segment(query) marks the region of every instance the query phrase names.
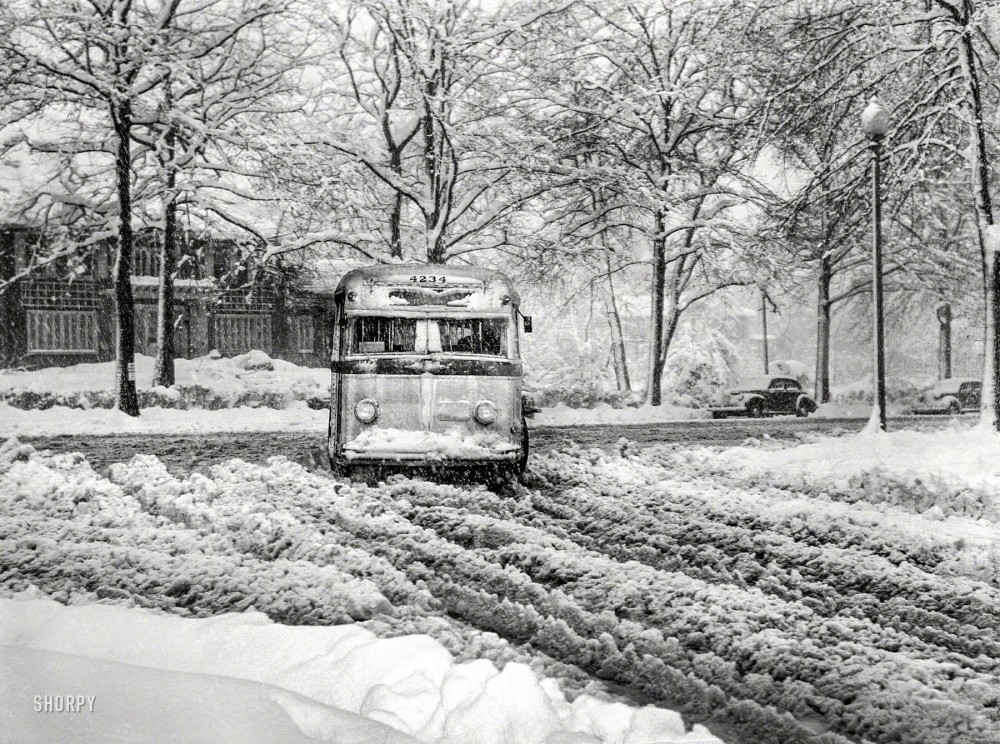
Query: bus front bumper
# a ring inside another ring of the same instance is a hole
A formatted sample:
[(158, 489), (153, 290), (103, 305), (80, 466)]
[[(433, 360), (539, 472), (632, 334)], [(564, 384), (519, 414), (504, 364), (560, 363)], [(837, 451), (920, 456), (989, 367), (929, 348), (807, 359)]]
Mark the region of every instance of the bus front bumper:
[(515, 464), (521, 456), (520, 449), (489, 455), (463, 456), (443, 456), (419, 452), (390, 452), (380, 451), (376, 453), (351, 452), (333, 455), (331, 459), (338, 465), (423, 466), (438, 468), (462, 468), (508, 464)]
[(521, 450), (517, 443), (498, 431), (465, 432), (459, 431), (446, 432), (414, 431), (389, 428), (383, 429), (376, 426), (360, 432), (351, 440), (331, 450), (334, 461), (346, 464), (371, 464), (432, 465), (436, 467), (464, 467), (479, 464), (516, 463), (521, 455)]

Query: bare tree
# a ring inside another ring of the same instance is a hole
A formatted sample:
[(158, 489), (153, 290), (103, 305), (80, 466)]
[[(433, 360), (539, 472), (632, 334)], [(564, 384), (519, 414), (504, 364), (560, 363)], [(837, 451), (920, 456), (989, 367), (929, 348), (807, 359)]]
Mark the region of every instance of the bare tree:
[(313, 135), (302, 142), (320, 160), (315, 169), (353, 177), (355, 164), (363, 168), (368, 181), (364, 191), (376, 201), (360, 206), (369, 216), (357, 236), (340, 236), (366, 254), (414, 258), (434, 263), (466, 258), (473, 253), (508, 249), (516, 237), (509, 222), (527, 202), (552, 187), (551, 179), (539, 179), (532, 160), (545, 151), (545, 143), (530, 140), (519, 125), (525, 108), (534, 105), (519, 72), (518, 49), (533, 25), (559, 11), (558, 6), (527, 11), (517, 6), (489, 11), (464, 3), (402, 2), (398, 0), (356, 0), (340, 15), (327, 20), (339, 30), (325, 68), (330, 83), (321, 88), (322, 98), (309, 112)]
[(575, 127), (578, 148), (601, 150), (603, 173), (576, 174), (579, 180), (599, 180), (615, 193), (596, 212), (584, 216), (565, 233), (572, 240), (604, 230), (624, 231), (647, 247), (651, 274), (651, 324), (646, 396), (654, 406), (661, 403), (661, 381), (667, 356), (682, 314), (694, 304), (726, 287), (756, 283), (768, 269), (760, 231), (771, 195), (751, 175), (755, 155), (747, 124), (753, 111), (753, 85), (742, 58), (747, 49), (729, 40), (751, 38), (748, 29), (755, 26), (752, 12), (720, 13), (698, 3), (584, 3), (576, 13), (578, 27), (569, 39), (578, 89), (565, 92), (558, 103), (567, 116), (583, 119), (588, 125)]
[[(174, 382), (174, 277), (177, 266), (177, 211), (182, 205), (208, 221), (208, 215), (219, 212), (229, 217), (217, 201), (220, 194), (251, 202), (275, 201), (277, 197), (264, 190), (247, 188), (247, 182), (263, 182), (266, 176), (255, 153), (273, 143), (273, 135), (266, 130), (298, 107), (289, 74), (300, 65), (309, 47), (308, 38), (295, 32), (292, 38), (283, 38), (290, 30), (278, 26), (291, 6), (284, 0), (245, 0), (237, 5), (227, 0), (200, 3), (196, 13), (182, 13), (163, 31), (171, 53), (161, 84), (146, 94), (145, 114), (132, 136), (155, 155), (163, 188), (157, 332), (157, 356), (154, 372), (154, 385), (171, 386)], [(239, 228), (259, 240), (263, 239), (263, 227), (242, 223)]]
[(68, 1), (17, 0), (0, 10), (7, 33), (1, 41), (5, 56), (16, 61), (17, 74), (8, 81), (17, 89), (13, 96), (36, 113), (53, 110), (88, 112), (104, 111), (106, 125), (114, 136), (114, 159), (118, 214), (114, 290), (116, 314), (116, 407), (132, 416), (139, 415), (134, 363), (134, 317), (131, 281), (133, 241), (132, 147), (135, 107), (144, 95), (161, 83), (165, 73), (160, 65), (164, 54), (164, 32), (175, 16), (180, 0), (168, 0), (162, 3), (134, 3), (127, 0), (96, 0), (85, 5)]

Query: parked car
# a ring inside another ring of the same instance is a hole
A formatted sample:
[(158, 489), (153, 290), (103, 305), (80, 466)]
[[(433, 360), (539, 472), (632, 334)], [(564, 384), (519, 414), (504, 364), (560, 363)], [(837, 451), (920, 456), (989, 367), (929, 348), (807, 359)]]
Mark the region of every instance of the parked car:
[(964, 412), (979, 411), (980, 405), (982, 384), (980, 380), (965, 378), (950, 378), (937, 381), (932, 388), (921, 395), (914, 409), (915, 414), (949, 414), (956, 415)]
[(736, 388), (719, 398), (718, 405), (709, 409), (714, 418), (724, 418), (730, 416), (747, 416), (756, 418), (778, 414), (795, 414), (802, 417), (807, 416), (817, 410), (817, 405), (811, 396), (807, 394), (796, 379), (783, 376), (756, 376), (741, 381)]

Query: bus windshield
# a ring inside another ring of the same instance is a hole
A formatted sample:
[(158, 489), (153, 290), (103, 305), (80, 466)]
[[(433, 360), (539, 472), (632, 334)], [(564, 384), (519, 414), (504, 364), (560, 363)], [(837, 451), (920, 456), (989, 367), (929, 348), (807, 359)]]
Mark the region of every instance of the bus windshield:
[(416, 353), (416, 319), (389, 317), (359, 317), (353, 321), (352, 352), (358, 354), (387, 353)]
[(440, 333), (441, 351), (447, 353), (500, 356), (504, 354), (506, 349), (506, 320), (497, 318), (469, 318), (455, 319), (449, 318), (437, 320)]
[(505, 356), (507, 349), (507, 320), (503, 318), (444, 318), (421, 320), (410, 318), (375, 316), (354, 317), (349, 337), (351, 354), (420, 354), (436, 352), (467, 355)]

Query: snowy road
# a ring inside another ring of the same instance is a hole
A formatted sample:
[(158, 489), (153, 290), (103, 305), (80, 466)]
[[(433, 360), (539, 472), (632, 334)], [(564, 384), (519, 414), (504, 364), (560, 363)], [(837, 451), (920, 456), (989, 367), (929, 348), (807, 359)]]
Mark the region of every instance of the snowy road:
[[(90, 436), (20, 437), (40, 450), (50, 449), (56, 452), (81, 452), (97, 470), (116, 462), (123, 462), (138, 454), (155, 454), (172, 472), (184, 473), (235, 457), (251, 462), (264, 463), (270, 456), (281, 455), (305, 465), (321, 465), (324, 431), (314, 434), (299, 432), (236, 432), (220, 434), (129, 434), (117, 436)], [(861, 419), (799, 419), (792, 416), (761, 420), (733, 419), (719, 421), (701, 420), (627, 426), (552, 427), (532, 429), (532, 451), (543, 451), (569, 441), (588, 447), (609, 447), (622, 437), (644, 444), (676, 444), (737, 445), (749, 438), (795, 439), (805, 433), (830, 434), (861, 431), (867, 421)], [(891, 418), (890, 426), (924, 429), (942, 428), (954, 422), (952, 417), (923, 417)], [(963, 423), (974, 424), (974, 417), (963, 417)]]
[[(829, 485), (823, 493), (721, 468), (709, 449), (632, 444), (595, 448), (561, 445), (533, 457), (528, 485), (499, 494), (476, 488), (400, 479), (378, 487), (339, 482), (283, 459), (264, 465), (234, 461), (178, 476), (148, 454), (109, 470), (69, 456), (36, 457), (0, 472), (0, 584), (12, 592), (33, 584), (57, 598), (98, 597), (202, 617), (254, 607), (280, 623), (313, 625), (358, 621), (381, 636), (423, 632), (443, 642), (459, 659), (522, 660), (576, 690), (610, 686), (633, 700), (653, 701), (682, 711), (690, 722), (703, 722), (728, 742), (996, 744), (1000, 721), (1000, 563), (981, 560), (980, 548), (921, 530), (921, 516), (900, 509), (891, 520), (861, 501), (897, 486), (881, 480)], [(249, 459), (266, 447), (265, 440), (232, 438), (228, 445)], [(537, 432), (551, 447), (569, 432)], [(747, 426), (788, 428), (784, 422), (742, 422)], [(678, 432), (716, 431), (712, 428), (671, 427)], [(189, 459), (190, 440), (176, 444)]]

